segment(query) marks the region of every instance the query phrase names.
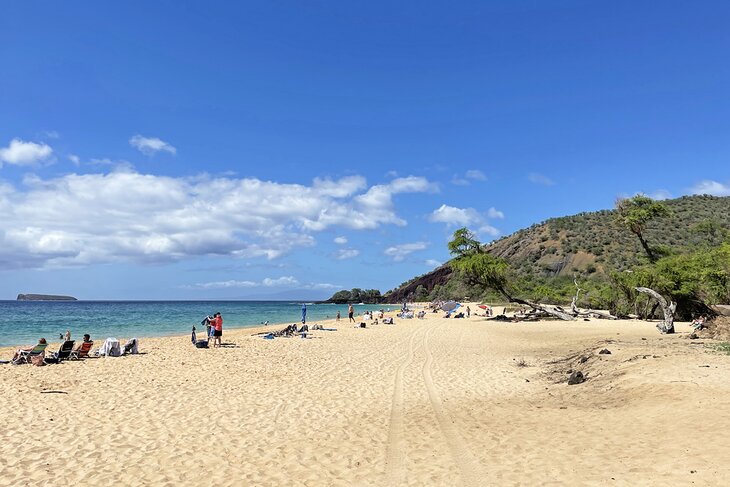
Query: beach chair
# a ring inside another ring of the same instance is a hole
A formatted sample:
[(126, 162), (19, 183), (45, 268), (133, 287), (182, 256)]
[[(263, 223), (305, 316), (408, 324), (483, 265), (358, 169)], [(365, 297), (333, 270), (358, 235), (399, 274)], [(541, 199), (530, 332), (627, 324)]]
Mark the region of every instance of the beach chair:
[(66, 340), (60, 345), (58, 352), (53, 353), (51, 356), (46, 359), (47, 363), (55, 363), (59, 362), (63, 360), (68, 360), (70, 355), (73, 350), (74, 340)]
[(68, 358), (71, 359), (77, 360), (88, 357), (90, 351), (93, 346), (94, 342), (92, 340), (87, 342), (83, 342), (79, 348), (79, 349), (71, 351)]
[(47, 346), (47, 343), (43, 344), (38, 344), (30, 350), (24, 350), (20, 351), (19, 355), (15, 361), (12, 363), (16, 365), (27, 363), (31, 363), (31, 359), (36, 356), (40, 356), (44, 353)]

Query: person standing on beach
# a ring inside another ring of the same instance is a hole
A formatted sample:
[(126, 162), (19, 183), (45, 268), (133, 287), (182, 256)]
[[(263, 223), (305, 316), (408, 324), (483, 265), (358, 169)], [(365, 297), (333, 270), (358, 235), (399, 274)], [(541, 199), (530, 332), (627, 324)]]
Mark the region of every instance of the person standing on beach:
[(339, 322), (341, 317), (340, 311), (338, 309), (336, 316), (336, 321)]
[(214, 331), (213, 330), (214, 342), (214, 347), (216, 347), (217, 342), (217, 347), (221, 347), (222, 343), (221, 341), (222, 333), (223, 320), (220, 311), (215, 314), (214, 322), (212, 324)]
[(471, 311), (469, 306), (466, 307), (466, 313), (468, 319), (470, 316), (470, 311)]
[(348, 311), (349, 321), (351, 322), (355, 322), (354, 315), (354, 309), (351, 303), (348, 306)]

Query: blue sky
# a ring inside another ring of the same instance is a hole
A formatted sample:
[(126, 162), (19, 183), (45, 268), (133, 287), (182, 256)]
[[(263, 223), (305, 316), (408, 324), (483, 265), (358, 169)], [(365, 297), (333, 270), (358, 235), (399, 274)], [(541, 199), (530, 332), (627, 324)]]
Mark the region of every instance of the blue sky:
[(385, 291), (448, 260), (446, 242), (456, 227), (469, 226), (484, 242), (551, 217), (611, 207), (617, 197), (643, 192), (660, 198), (702, 193), (730, 196), (730, 97), (726, 96), (730, 80), (730, 5), (725, 2), (375, 2), (28, 2), (4, 3), (0, 19), (0, 299), (13, 299), (18, 292), (64, 293), (87, 299), (215, 299), (261, 297), (327, 297), (337, 289), (376, 288)]

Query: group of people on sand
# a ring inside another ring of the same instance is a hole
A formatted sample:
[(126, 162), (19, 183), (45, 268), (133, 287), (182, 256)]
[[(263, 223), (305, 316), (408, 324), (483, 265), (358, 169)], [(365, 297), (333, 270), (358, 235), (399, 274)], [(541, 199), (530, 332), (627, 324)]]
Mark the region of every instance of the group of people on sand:
[(222, 347), (223, 324), (223, 320), (222, 316), (220, 312), (216, 312), (213, 316), (209, 316), (203, 321), (205, 322), (208, 339), (208, 343), (213, 342), (213, 347)]
[[(13, 363), (18, 363), (18, 359), (24, 354), (28, 354), (35, 349), (43, 349), (37, 356), (42, 360), (45, 358), (45, 347), (49, 344), (43, 336), (34, 347), (24, 348), (20, 348), (15, 351), (11, 361)], [(71, 350), (77, 353), (84, 348), (84, 343), (93, 343), (89, 334), (83, 334), (83, 340)], [(71, 340), (71, 334), (68, 329), (65, 334), (61, 334), (60, 337), (65, 343)]]

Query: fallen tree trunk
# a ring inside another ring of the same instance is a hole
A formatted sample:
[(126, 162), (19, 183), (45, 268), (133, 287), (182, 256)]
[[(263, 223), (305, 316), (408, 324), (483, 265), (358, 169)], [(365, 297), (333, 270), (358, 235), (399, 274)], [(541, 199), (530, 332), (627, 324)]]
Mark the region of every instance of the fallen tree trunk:
[(574, 279), (574, 283), (576, 287), (576, 293), (572, 300), (571, 305), (571, 315), (576, 316), (588, 317), (592, 315), (596, 315), (602, 318), (606, 319), (617, 320), (618, 318), (606, 312), (593, 310), (591, 309), (582, 310), (578, 308), (577, 303), (579, 295), (582, 290), (578, 285), (577, 280), (578, 279)]
[(557, 309), (551, 308), (519, 298), (511, 298), (511, 301), (520, 304), (526, 305), (534, 309), (542, 312), (556, 317), (562, 320), (569, 321), (574, 321), (576, 318), (573, 316)]
[(674, 315), (676, 311), (677, 304), (674, 302), (669, 302), (661, 295), (657, 292), (649, 288), (641, 287), (635, 287), (636, 291), (650, 295), (657, 300), (663, 311), (664, 315), (664, 321), (658, 324), (657, 327), (661, 333), (667, 334), (671, 334), (675, 332), (674, 327)]

